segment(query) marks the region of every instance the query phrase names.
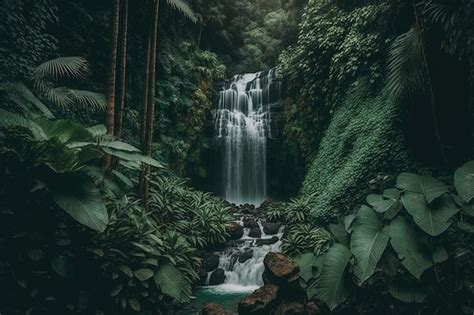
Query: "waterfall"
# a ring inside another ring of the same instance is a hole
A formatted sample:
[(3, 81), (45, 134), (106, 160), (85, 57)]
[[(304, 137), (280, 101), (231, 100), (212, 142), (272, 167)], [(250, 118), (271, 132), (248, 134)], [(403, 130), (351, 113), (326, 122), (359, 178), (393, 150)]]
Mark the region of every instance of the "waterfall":
[(219, 93), (219, 98), (217, 108), (215, 112), (215, 136), (221, 148), (223, 154), (221, 187), (223, 198), (232, 203), (239, 204), (249, 204), (260, 205), (267, 197), (267, 139), (273, 137), (275, 133), (272, 117), (272, 106), (280, 101), (280, 82), (274, 79), (275, 74), (273, 70), (265, 72), (237, 75)]

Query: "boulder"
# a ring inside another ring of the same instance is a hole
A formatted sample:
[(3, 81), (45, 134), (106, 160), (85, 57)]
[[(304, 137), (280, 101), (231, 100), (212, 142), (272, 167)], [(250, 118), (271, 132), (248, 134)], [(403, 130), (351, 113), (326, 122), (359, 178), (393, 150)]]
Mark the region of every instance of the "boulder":
[(265, 245), (271, 245), (279, 241), (279, 238), (276, 236), (271, 237), (273, 238), (258, 239), (257, 238), (256, 243), (258, 246)]
[(243, 223), (244, 227), (247, 228), (251, 228), (249, 229), (255, 228), (259, 228), (259, 226), (257, 222), (254, 218), (244, 218)]
[(282, 225), (281, 222), (265, 222), (263, 225), (263, 230), (265, 234), (269, 235), (273, 235), (278, 233), (281, 226)]
[(255, 228), (250, 229), (249, 233), (249, 237), (256, 238), (260, 238), (262, 234), (260, 229), (259, 227), (255, 227)]
[(219, 256), (215, 254), (212, 254), (205, 258), (203, 266), (205, 271), (209, 272), (218, 268), (219, 264)]
[(226, 279), (226, 277), (224, 269), (220, 268), (217, 269), (211, 273), (209, 284), (212, 285), (218, 285), (224, 283)]
[(292, 259), (281, 253), (275, 252), (269, 252), (264, 259), (264, 264), (265, 268), (264, 277), (265, 282), (274, 284), (279, 285), (285, 285), (298, 279), (299, 267)]
[(204, 305), (200, 314), (203, 315), (227, 315), (229, 314), (225, 311), (223, 306), (219, 304), (213, 303), (208, 303)]
[(204, 270), (205, 269), (200, 269), (199, 274), (199, 285), (205, 285), (206, 283), (207, 278), (208, 274), (209, 273)]
[(302, 303), (294, 301), (284, 301), (276, 308), (275, 315), (306, 315), (304, 306)]
[(246, 297), (239, 302), (238, 309), (238, 315), (248, 315), (252, 314), (264, 315), (269, 314), (276, 302), (279, 288), (276, 285), (268, 284), (261, 287), (256, 290), (250, 295)]
[(240, 239), (243, 235), (244, 234), (244, 230), (243, 226), (242, 226), (236, 222), (231, 222), (227, 227), (227, 231), (229, 234), (231, 239), (234, 240)]
[(240, 255), (238, 259), (239, 263), (243, 263), (248, 260), (252, 258), (253, 256), (253, 250), (248, 250), (246, 251)]

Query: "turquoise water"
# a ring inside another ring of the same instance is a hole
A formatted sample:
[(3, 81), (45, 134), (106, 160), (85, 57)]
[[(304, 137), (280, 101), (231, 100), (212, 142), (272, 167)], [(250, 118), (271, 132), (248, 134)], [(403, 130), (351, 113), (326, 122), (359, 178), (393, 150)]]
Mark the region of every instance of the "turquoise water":
[(226, 311), (232, 314), (237, 314), (238, 304), (241, 299), (253, 292), (257, 287), (252, 287), (232, 286), (223, 284), (225, 285), (205, 287), (200, 288), (196, 289), (194, 294), (196, 298), (192, 303), (192, 311), (190, 311), (189, 315), (199, 314), (199, 312), (206, 303), (215, 303), (223, 305)]

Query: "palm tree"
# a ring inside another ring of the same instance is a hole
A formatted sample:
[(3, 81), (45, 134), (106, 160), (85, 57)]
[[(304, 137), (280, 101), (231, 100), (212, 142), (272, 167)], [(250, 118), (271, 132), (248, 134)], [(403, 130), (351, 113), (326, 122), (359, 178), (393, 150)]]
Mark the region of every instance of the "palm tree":
[[(151, 157), (152, 153), (153, 133), (155, 129), (155, 111), (156, 79), (156, 66), (157, 46), (159, 19), (159, 0), (154, 0), (151, 31), (148, 38), (147, 57), (144, 82), (144, 96), (142, 113), (141, 140), (141, 145), (142, 149), (147, 156)], [(143, 169), (140, 175), (139, 184), (139, 194), (146, 209), (148, 206), (149, 193), (148, 184), (148, 178), (151, 172), (149, 165), (144, 165)], [(186, 2), (182, 0), (167, 0), (168, 5), (177, 10), (195, 23), (197, 19), (193, 12)]]
[(120, 65), (119, 74), (119, 105), (116, 112), (116, 118), (114, 134), (120, 140), (123, 127), (123, 119), (125, 107), (126, 89), (126, 75), (127, 59), (128, 37), (128, 11), (129, 7), (128, 0), (123, 0), (123, 7), (121, 20), (122, 26), (120, 41), (119, 64)]
[(114, 8), (112, 24), (112, 36), (110, 58), (110, 62), (107, 86), (106, 118), (106, 126), (108, 134), (114, 134), (114, 128), (115, 120), (114, 122), (115, 108), (115, 100), (116, 78), (117, 51), (118, 45), (119, 26), (120, 14), (120, 0), (114, 0)]

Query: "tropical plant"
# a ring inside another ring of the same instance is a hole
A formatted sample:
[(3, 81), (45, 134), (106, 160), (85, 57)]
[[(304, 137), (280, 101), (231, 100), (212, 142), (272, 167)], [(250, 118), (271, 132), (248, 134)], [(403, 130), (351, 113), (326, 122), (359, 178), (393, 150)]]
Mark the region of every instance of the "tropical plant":
[(454, 185), (458, 194), (451, 193), (448, 186), (431, 176), (403, 173), (398, 176), (396, 187), (384, 190), (382, 194), (371, 194), (367, 196), (367, 205), (360, 206), (338, 223), (330, 225), (329, 229), (334, 236), (335, 243), (324, 255), (306, 254), (296, 257), (303, 271), (300, 281), (309, 298), (318, 297), (332, 310), (351, 298), (353, 294), (353, 287), (363, 291), (374, 287), (388, 293), (396, 300), (406, 303), (421, 303), (429, 297), (438, 310), (455, 308), (460, 309), (468, 306), (456, 304), (448, 306), (435, 303), (431, 297), (444, 294), (438, 289), (444, 286), (455, 285), (465, 286), (468, 282), (460, 282), (457, 278), (448, 276), (441, 279), (439, 273), (450, 265), (448, 261), (454, 260), (458, 261), (456, 272), (465, 272), (471, 268), (469, 263), (460, 263), (465, 255), (471, 258), (472, 254), (463, 249), (468, 246), (464, 237), (458, 235), (466, 235), (467, 239), (472, 239), (472, 212), (474, 162), (470, 161), (456, 171), (454, 178)]

